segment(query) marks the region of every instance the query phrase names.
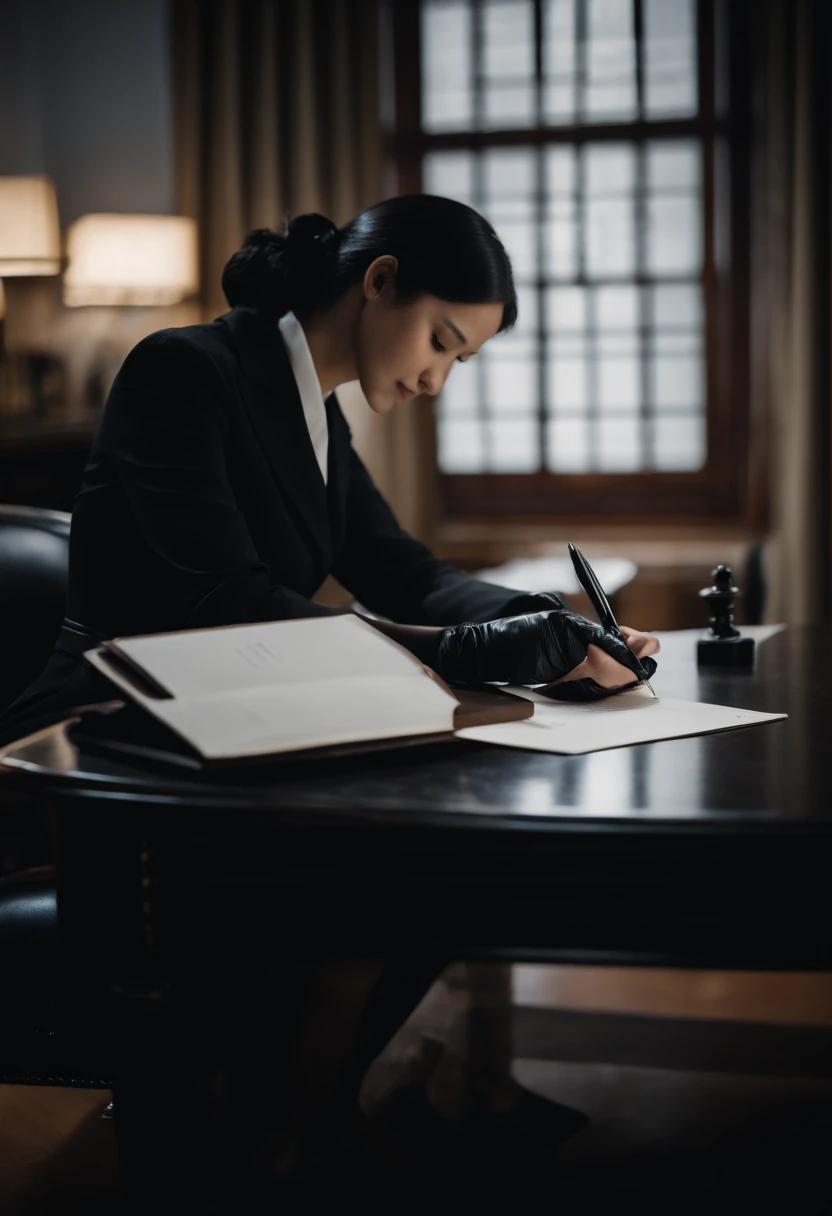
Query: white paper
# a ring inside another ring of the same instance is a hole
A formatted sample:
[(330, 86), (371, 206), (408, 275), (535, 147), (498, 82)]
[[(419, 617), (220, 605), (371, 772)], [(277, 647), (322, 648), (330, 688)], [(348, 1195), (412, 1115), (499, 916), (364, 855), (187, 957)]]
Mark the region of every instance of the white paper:
[(208, 760), (270, 754), (345, 743), (452, 730), (457, 701), (413, 655), (355, 616), (332, 617), (195, 631), (118, 640), (118, 648), (172, 694), (170, 698), (146, 696), (128, 677), (107, 662), (107, 649), (88, 651), (86, 657), (141, 705), (184, 738)]
[(414, 656), (356, 616), (348, 615), (274, 622), (117, 639), (117, 648), (155, 678), (173, 697), (196, 697), (238, 690), (361, 676), (366, 674), (411, 676), (416, 672), (424, 679), (423, 669)]
[(364, 676), (359, 682), (349, 679), (260, 689), (193, 699), (157, 701), (152, 708), (159, 718), (197, 747), (206, 758), (220, 759), (243, 755), (277, 754), (306, 748), (425, 733), (452, 729), (454, 704), (440, 686), (430, 679), (409, 680), (404, 690), (400, 678)]
[(457, 737), (504, 746), (563, 754), (579, 754), (673, 738), (725, 731), (784, 718), (786, 714), (764, 713), (710, 704), (654, 697), (643, 687), (596, 702), (581, 704), (555, 702), (530, 688), (511, 687), (506, 690), (533, 701), (536, 707), (531, 719), (460, 730)]

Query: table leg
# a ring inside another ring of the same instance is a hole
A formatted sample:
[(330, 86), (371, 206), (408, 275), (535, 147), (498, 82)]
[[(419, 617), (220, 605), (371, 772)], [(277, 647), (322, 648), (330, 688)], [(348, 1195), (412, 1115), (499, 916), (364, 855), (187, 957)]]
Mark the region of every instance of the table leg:
[(132, 1032), (124, 1037), (113, 1088), (113, 1116), (119, 1151), (119, 1170), (129, 1212), (135, 1216), (155, 1215), (160, 1211), (202, 1216), (218, 1212), (217, 1199), (223, 1184), (224, 1157), (219, 1139), (219, 1100), (215, 1046), (207, 1042), (198, 1025), (191, 1027), (156, 1016), (145, 1019), (130, 1019)]

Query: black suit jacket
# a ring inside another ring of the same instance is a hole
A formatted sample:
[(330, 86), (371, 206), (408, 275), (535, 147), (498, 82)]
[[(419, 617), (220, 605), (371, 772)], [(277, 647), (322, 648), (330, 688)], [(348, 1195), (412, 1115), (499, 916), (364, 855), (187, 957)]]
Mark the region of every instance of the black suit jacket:
[(350, 430), (333, 392), (326, 401), (329, 436), (328, 485), (320, 475), (287, 352), (275, 321), (249, 309), (236, 308), (210, 324), (158, 331), (139, 343), (127, 357), (110, 392), (73, 513), (67, 615), (109, 636), (318, 615), (329, 612), (310, 599), (330, 572), (370, 610), (397, 621), (431, 624), (484, 620), (509, 613), (519, 593), (477, 581), (441, 560), (401, 528), (352, 446)]

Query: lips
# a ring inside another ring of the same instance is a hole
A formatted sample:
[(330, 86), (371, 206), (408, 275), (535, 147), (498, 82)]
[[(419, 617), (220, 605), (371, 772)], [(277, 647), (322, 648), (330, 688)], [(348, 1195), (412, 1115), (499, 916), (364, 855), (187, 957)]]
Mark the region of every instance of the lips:
[(416, 395), (413, 391), (408, 388), (399, 381), (397, 381), (396, 384), (397, 389), (402, 400), (405, 400)]

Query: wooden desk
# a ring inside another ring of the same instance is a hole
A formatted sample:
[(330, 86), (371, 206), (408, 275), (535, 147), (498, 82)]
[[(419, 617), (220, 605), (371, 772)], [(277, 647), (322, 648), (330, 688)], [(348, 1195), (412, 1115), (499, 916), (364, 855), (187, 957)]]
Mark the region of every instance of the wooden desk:
[(669, 635), (654, 684), (660, 693), (790, 714), (789, 720), (721, 735), (684, 739), (577, 757), (524, 753), (454, 740), (328, 763), (262, 766), (202, 777), (145, 768), (78, 750), (62, 726), (7, 748), (0, 761), (0, 784), (52, 806), (59, 845), (61, 916), (85, 963), (122, 988), (154, 987), (184, 970), (262, 963), (276, 953), (315, 956), (396, 950), (438, 950), (450, 957), (779, 969), (828, 969), (832, 964), (827, 897), (832, 821), (832, 661), (820, 631), (788, 630), (759, 646), (754, 671), (696, 670), (693, 634)]

